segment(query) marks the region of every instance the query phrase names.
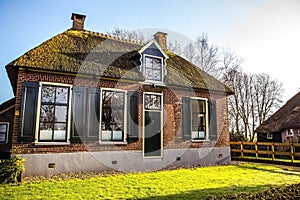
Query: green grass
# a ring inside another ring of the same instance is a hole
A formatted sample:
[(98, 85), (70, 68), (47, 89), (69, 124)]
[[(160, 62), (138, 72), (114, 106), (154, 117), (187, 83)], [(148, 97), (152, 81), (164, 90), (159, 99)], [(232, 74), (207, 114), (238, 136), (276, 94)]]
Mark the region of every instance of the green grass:
[(238, 164), (235, 165), (208, 167), (189, 169), (182, 169), (166, 171), (143, 173), (112, 175), (114, 176), (97, 177), (82, 179), (79, 178), (66, 180), (45, 181), (12, 185), (0, 185), (0, 199), (77, 199), (75, 200), (84, 199), (149, 199), (203, 199), (210, 195), (235, 194), (243, 192), (255, 192), (275, 186), (282, 185), (291, 184), (300, 182), (300, 173), (288, 171), (284, 168), (259, 164)]

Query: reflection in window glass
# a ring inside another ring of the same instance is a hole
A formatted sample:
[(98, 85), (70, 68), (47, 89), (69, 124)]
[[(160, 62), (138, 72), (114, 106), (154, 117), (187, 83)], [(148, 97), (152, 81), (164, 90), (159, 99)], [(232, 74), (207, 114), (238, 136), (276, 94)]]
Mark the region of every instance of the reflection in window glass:
[(161, 58), (157, 58), (146, 56), (145, 57), (145, 75), (146, 79), (156, 81), (162, 81), (162, 60)]
[(69, 92), (70, 88), (68, 87), (56, 86), (42, 85), (41, 102), (40, 118), (39, 131), (39, 141), (45, 141), (49, 142), (54, 141), (67, 141), (67, 125), (68, 113), (69, 105), (68, 107), (69, 96)]
[(144, 105), (145, 109), (150, 110), (160, 110), (161, 108), (161, 95), (149, 94), (145, 94), (144, 99)]
[(124, 108), (125, 100), (125, 92), (115, 91), (103, 90), (102, 93), (102, 108), (101, 129), (101, 140), (104, 141), (123, 141), (124, 139), (124, 116), (125, 118), (124, 112), (125, 106)]
[(206, 122), (207, 118), (206, 105), (206, 101), (204, 100), (191, 99), (191, 105), (192, 131), (192, 140), (202, 140), (206, 139), (207, 131)]

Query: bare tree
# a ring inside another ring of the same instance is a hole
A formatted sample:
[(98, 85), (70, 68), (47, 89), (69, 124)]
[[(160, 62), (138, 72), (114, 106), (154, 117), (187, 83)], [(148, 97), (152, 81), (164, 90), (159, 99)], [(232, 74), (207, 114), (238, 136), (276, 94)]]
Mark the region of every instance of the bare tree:
[(183, 54), (182, 49), (179, 43), (175, 40), (174, 42), (169, 41), (168, 44), (168, 49), (169, 51), (177, 54), (177, 55), (181, 55)]
[(138, 42), (145, 43), (149, 40), (144, 36), (146, 35), (141, 32), (142, 31), (131, 31), (126, 29), (122, 29), (118, 27), (113, 27), (115, 28), (111, 31), (107, 31), (107, 34), (112, 35), (117, 37), (126, 39), (131, 40), (137, 41)]
[(191, 42), (186, 46), (184, 47), (183, 54), (184, 57), (191, 62), (194, 63), (194, 60), (196, 56), (196, 50), (194, 45), (193, 42)]
[(242, 133), (251, 141), (253, 141), (255, 137), (255, 129), (264, 121), (279, 107), (282, 102), (281, 100), (282, 96), (282, 83), (271, 79), (269, 75), (263, 74), (250, 74), (243, 72), (240, 67), (242, 60), (229, 51), (224, 54), (223, 61), (226, 70), (224, 71), (223, 80), (234, 92), (233, 96), (229, 97), (229, 116), (231, 132), (238, 134)]

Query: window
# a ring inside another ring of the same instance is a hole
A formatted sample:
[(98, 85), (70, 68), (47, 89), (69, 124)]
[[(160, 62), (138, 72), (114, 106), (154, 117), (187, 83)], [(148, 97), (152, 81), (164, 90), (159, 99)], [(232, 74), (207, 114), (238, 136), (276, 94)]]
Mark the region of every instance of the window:
[(107, 90), (102, 90), (102, 96), (101, 100), (102, 104), (101, 111), (101, 141), (117, 141), (122, 142), (125, 140), (124, 135), (125, 135), (124, 131), (125, 123), (124, 125), (125, 119), (125, 92), (123, 91)]
[(162, 76), (162, 58), (158, 57), (146, 56), (144, 58), (145, 74), (145, 78), (148, 80), (161, 82), (163, 81)]
[(70, 86), (55, 85), (49, 84), (42, 84), (41, 88), (40, 107), (39, 123), (38, 136), (38, 142), (67, 142), (68, 133), (69, 109), (70, 90)]
[(4, 144), (7, 143), (8, 135), (9, 127), (9, 123), (7, 122), (0, 122), (0, 144)]
[(206, 100), (198, 99), (191, 99), (191, 120), (192, 132), (191, 139), (194, 140), (203, 140), (207, 139), (207, 107)]
[(144, 104), (144, 108), (147, 110), (161, 110), (161, 95), (149, 94), (145, 94), (144, 101), (145, 101)]
[(273, 134), (271, 133), (267, 133), (267, 139), (273, 139)]
[(294, 134), (293, 129), (288, 129), (287, 132), (287, 136), (293, 136)]

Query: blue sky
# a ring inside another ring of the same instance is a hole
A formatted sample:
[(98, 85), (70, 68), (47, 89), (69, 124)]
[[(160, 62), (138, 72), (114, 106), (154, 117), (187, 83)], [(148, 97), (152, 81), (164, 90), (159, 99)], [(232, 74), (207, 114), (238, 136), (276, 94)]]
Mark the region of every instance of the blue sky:
[(210, 42), (222, 47), (231, 49), (246, 60), (243, 65), (244, 70), (254, 73), (267, 73), (282, 82), (286, 90), (284, 100), (290, 98), (297, 93), (300, 86), (297, 74), (300, 65), (298, 49), (300, 45), (300, 1), (294, 0), (251, 0), (247, 1), (243, 0), (166, 0), (162, 1), (156, 0), (147, 1), (135, 0), (114, 0), (110, 1), (94, 0), (65, 0), (21, 1), (23, 0), (0, 1), (0, 21), (1, 33), (0, 42), (1, 46), (0, 51), (0, 104), (14, 96), (4, 66), (29, 50), (55, 35), (60, 33), (71, 27), (72, 23), (70, 17), (73, 12), (87, 15), (85, 29), (101, 32), (105, 32), (111, 30), (115, 27), (125, 28), (131, 30), (148, 28), (165, 29), (179, 33), (193, 40), (203, 32), (208, 33)]

